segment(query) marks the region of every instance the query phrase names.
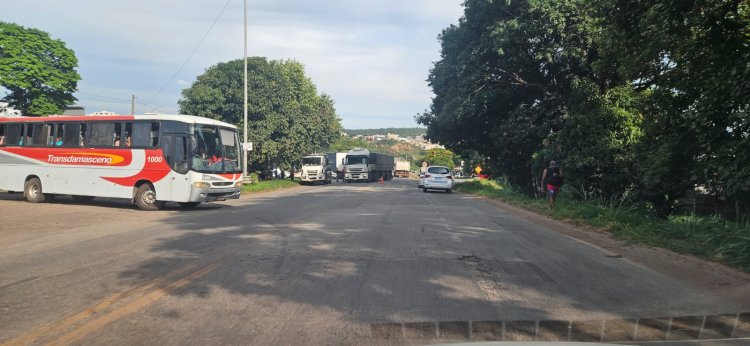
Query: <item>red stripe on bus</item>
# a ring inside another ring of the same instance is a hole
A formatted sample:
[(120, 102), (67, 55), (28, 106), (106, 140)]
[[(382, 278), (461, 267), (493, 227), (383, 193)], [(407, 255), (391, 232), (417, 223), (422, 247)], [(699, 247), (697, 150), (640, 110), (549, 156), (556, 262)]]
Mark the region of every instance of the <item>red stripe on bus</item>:
[(64, 165), (118, 167), (127, 166), (131, 164), (132, 160), (132, 151), (128, 149), (99, 149), (77, 148), (54, 148), (12, 147), (7, 147), (0, 150), (27, 158), (43, 162), (52, 165)]
[(144, 165), (139, 172), (134, 175), (125, 177), (101, 177), (101, 178), (119, 185), (126, 186), (134, 186), (137, 181), (146, 180), (155, 183), (161, 180), (170, 173), (171, 169), (167, 163), (163, 159), (162, 151), (159, 149), (152, 149), (150, 150), (145, 150), (145, 160)]
[(26, 117), (4, 118), (0, 117), (0, 123), (5, 122), (19, 123), (34, 122), (47, 122), (52, 123), (57, 122), (76, 121), (81, 122), (104, 121), (134, 121), (135, 117), (131, 115), (117, 115), (115, 116), (61, 116), (39, 117)]

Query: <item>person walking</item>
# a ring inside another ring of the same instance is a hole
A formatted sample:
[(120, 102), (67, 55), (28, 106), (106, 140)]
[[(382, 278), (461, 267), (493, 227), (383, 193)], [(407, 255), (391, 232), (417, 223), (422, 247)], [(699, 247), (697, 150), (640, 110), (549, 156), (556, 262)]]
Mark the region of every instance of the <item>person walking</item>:
[(548, 196), (549, 202), (549, 208), (552, 209), (555, 207), (557, 195), (559, 194), (560, 189), (563, 184), (563, 174), (562, 170), (557, 161), (552, 160), (547, 168), (543, 172), (541, 181), (541, 185), (545, 188)]

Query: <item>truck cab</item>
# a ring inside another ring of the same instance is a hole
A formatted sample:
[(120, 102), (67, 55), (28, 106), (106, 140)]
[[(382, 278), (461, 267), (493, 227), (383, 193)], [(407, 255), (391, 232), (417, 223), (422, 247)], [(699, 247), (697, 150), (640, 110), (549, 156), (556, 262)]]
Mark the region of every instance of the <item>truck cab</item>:
[(361, 181), (370, 182), (381, 180), (390, 180), (393, 178), (394, 162), (394, 157), (386, 154), (371, 152), (367, 149), (355, 148), (348, 152), (344, 160), (344, 178), (345, 182)]
[(302, 165), (300, 175), (301, 182), (306, 183), (322, 182), (324, 184), (330, 184), (332, 179), (332, 174), (329, 161), (326, 154), (312, 154), (302, 157)]
[(369, 167), (370, 153), (368, 149), (354, 148), (348, 152), (344, 160), (344, 179), (346, 183), (357, 181), (370, 181), (370, 171)]

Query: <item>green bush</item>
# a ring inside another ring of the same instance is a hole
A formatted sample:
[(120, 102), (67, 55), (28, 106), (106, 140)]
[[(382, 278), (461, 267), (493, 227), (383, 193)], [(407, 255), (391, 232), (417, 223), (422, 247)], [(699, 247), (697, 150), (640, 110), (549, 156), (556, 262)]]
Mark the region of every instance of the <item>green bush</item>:
[(244, 185), (242, 191), (244, 193), (254, 193), (271, 191), (299, 186), (299, 183), (296, 181), (292, 181), (288, 179), (281, 180), (270, 180), (260, 181), (255, 183)]

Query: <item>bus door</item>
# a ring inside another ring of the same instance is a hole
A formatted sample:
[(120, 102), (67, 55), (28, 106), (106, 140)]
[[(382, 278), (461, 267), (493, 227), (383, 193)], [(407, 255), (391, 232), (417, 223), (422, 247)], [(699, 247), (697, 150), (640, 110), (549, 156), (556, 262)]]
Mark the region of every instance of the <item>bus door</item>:
[(186, 200), (190, 192), (190, 186), (188, 176), (188, 136), (185, 134), (172, 134), (168, 133), (162, 135), (162, 148), (165, 160), (171, 168), (174, 171), (165, 178), (169, 192), (156, 190), (159, 199), (167, 200), (167, 199), (179, 201)]

